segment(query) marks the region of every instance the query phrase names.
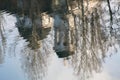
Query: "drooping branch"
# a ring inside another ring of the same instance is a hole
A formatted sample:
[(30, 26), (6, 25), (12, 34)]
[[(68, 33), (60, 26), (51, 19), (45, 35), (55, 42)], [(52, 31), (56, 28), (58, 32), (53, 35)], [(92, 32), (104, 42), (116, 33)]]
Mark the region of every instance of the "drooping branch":
[(110, 20), (111, 28), (112, 30), (113, 20), (112, 11), (111, 7), (110, 2), (111, 1), (107, 0), (107, 3), (109, 8)]

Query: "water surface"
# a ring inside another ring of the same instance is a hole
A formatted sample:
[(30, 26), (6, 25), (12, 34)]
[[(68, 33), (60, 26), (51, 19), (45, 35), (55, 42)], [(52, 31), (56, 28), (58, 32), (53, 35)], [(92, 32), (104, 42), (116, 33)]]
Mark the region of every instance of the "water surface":
[[(71, 64), (71, 60), (66, 60), (58, 57), (54, 50), (53, 51), (54, 43), (54, 29), (51, 29), (48, 35), (40, 42), (42, 42), (42, 46), (37, 52), (36, 50), (34, 51), (28, 46), (29, 42), (21, 36), (15, 24), (16, 20), (16, 18), (12, 15), (5, 13), (3, 16), (5, 21), (3, 23), (4, 27), (3, 27), (4, 29), (2, 33), (3, 33), (4, 41), (3, 41), (1, 36), (0, 38), (0, 50), (1, 48), (0, 57), (0, 80), (75, 80), (79, 79), (82, 75), (76, 75), (74, 74), (75, 70)], [(93, 64), (96, 65), (101, 65), (100, 68), (100, 69), (97, 73), (93, 71), (93, 75), (89, 76), (88, 79), (89, 80), (119, 80), (120, 78), (120, 68), (119, 70), (120, 64), (120, 49), (118, 44), (114, 45), (116, 46), (111, 46), (106, 53), (106, 55), (104, 59), (102, 60), (102, 64)], [(88, 67), (89, 69), (89, 66), (85, 66)], [(88, 73), (84, 74), (87, 75), (87, 74)], [(99, 54), (98, 56), (100, 56)], [(96, 57), (95, 55), (94, 57)], [(97, 68), (96, 66), (95, 68)], [(87, 71), (87, 68), (86, 69)]]

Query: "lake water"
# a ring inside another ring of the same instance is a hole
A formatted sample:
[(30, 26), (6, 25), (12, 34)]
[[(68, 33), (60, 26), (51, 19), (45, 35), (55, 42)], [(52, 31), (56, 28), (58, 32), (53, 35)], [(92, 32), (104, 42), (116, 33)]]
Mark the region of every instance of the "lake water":
[[(0, 76), (0, 80), (78, 80), (81, 75), (76, 75), (75, 76), (73, 67), (70, 65), (70, 61), (69, 60), (65, 60), (61, 58), (58, 58), (58, 57), (53, 49), (53, 36), (52, 36), (54, 31), (52, 30), (50, 31), (48, 35), (42, 42), (43, 43), (41, 49), (40, 47), (40, 51), (34, 51), (30, 50), (27, 46), (28, 42), (19, 35), (18, 29), (15, 25), (16, 19), (14, 16), (7, 14), (5, 14), (3, 15), (4, 19), (4, 23), (3, 21), (4, 28), (3, 32), (2, 32), (5, 39), (4, 38), (4, 42), (0, 36)], [(116, 43), (116, 51), (113, 47), (109, 48), (109, 49), (105, 58), (102, 62), (101, 70), (96, 73), (97, 72), (93, 72), (93, 76), (92, 74), (88, 79), (89, 80), (120, 80), (120, 49), (118, 45)], [(44, 54), (45, 53), (47, 54)]]

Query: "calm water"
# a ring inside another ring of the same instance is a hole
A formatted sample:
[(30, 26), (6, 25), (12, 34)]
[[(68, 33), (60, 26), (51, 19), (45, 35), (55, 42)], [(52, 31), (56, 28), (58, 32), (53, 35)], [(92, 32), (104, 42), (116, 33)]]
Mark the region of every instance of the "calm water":
[[(3, 33), (4, 39), (3, 41), (1, 36), (0, 39), (0, 62), (0, 80), (76, 80), (83, 75), (75, 75), (74, 73), (75, 71), (71, 65), (70, 66), (71, 62), (70, 60), (65, 60), (61, 58), (58, 58), (58, 57), (53, 49), (52, 50), (54, 42), (53, 43), (54, 36), (53, 38), (54, 32), (52, 28), (51, 30), (47, 36), (47, 37), (42, 40), (42, 46), (39, 51), (34, 51), (32, 50), (27, 46), (28, 42), (19, 35), (18, 29), (15, 25), (16, 19), (14, 16), (6, 14), (3, 15), (4, 19), (4, 23), (3, 21), (4, 28)], [(88, 79), (89, 80), (120, 80), (120, 49), (118, 45), (117, 44), (115, 45), (116, 49), (114, 47), (110, 47), (103, 61), (102, 60), (102, 65), (100, 71), (96, 72), (93, 72), (93, 76), (92, 74)]]

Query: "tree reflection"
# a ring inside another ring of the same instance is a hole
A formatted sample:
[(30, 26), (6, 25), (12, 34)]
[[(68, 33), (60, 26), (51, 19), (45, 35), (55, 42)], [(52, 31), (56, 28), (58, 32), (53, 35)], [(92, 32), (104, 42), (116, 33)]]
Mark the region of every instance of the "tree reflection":
[(4, 18), (2, 12), (0, 12), (0, 43), (1, 41), (0, 46), (0, 64), (2, 64), (4, 59), (5, 47), (6, 41), (5, 43), (6, 39), (5, 41), (4, 31), (4, 27), (3, 24)]
[[(73, 1), (71, 0), (70, 1), (66, 1), (67, 3), (68, 10), (66, 12), (62, 12), (65, 10), (62, 10), (62, 6), (66, 6), (64, 5), (58, 5), (60, 4), (63, 3), (58, 1), (59, 4), (55, 5), (52, 7), (57, 6), (55, 9), (53, 8), (54, 13), (51, 14), (53, 14), (54, 24), (54, 40), (52, 39), (54, 42), (54, 49), (58, 56), (63, 58), (68, 57), (72, 54), (71, 59), (69, 60), (73, 66), (75, 74), (80, 75), (80, 80), (84, 80), (88, 77), (91, 76), (92, 72), (96, 71), (97, 72), (101, 71), (102, 63), (103, 62), (107, 52), (111, 46), (115, 46), (116, 42), (118, 41), (119, 44), (119, 34), (120, 36), (119, 29), (119, 20), (118, 15), (119, 17), (119, 6), (117, 3), (116, 6), (117, 10), (112, 9), (110, 4), (109, 0), (106, 1), (108, 2), (95, 0), (94, 1), (84, 0), (86, 1), (80, 0), (74, 0), (74, 3), (73, 5), (72, 3)], [(28, 49), (25, 49), (24, 52), (26, 54), (25, 57), (29, 57), (24, 61), (24, 68), (32, 80), (36, 80), (39, 79), (40, 75), (44, 75), (46, 63), (46, 60), (44, 60), (48, 57), (42, 56), (43, 54), (38, 49), (36, 52)], [(51, 51), (49, 52), (47, 48), (46, 51), (44, 48), (43, 51), (45, 50), (45, 53), (52, 53)], [(36, 31), (35, 27), (33, 27), (32, 30), (34, 30), (34, 28), (36, 33)], [(106, 5), (109, 9), (107, 11)], [(31, 38), (33, 40), (37, 38)], [(102, 5), (105, 3), (106, 3), (104, 6)], [(32, 32), (29, 34), (32, 35)], [(117, 25), (116, 26), (116, 27), (113, 26)], [(45, 42), (41, 43), (44, 44), (44, 43)], [(41, 48), (43, 47), (42, 45)], [(87, 3), (87, 7), (86, 5)]]
[(47, 72), (48, 64), (49, 62), (48, 61), (50, 54), (54, 53), (53, 49), (52, 48), (53, 42), (53, 38), (52, 34), (53, 36), (53, 31), (50, 31), (49, 36), (46, 38), (42, 40), (41, 41), (41, 46), (40, 48), (35, 50), (33, 49), (32, 49), (26, 45), (23, 49), (21, 53), (22, 53), (21, 60), (22, 58), (22, 67), (26, 74), (29, 79), (30, 80), (40, 80), (38, 79), (42, 80), (45, 76)]
[(44, 57), (47, 55), (43, 55), (43, 52), (42, 55), (40, 50), (35, 52), (31, 50), (28, 48), (26, 48), (23, 53), (24, 53), (22, 57), (23, 57), (22, 63), (23, 65), (22, 66), (23, 70), (24, 68), (25, 74), (26, 72), (29, 79), (30, 80), (35, 80), (42, 79), (42, 76), (43, 78), (46, 72), (45, 70), (47, 66), (46, 63), (47, 57)]
[[(76, 29), (74, 30), (75, 34), (75, 36), (77, 40), (74, 39), (75, 43), (77, 43), (76, 48), (75, 55), (73, 55), (71, 59), (73, 67), (74, 67), (75, 71), (76, 74), (80, 75), (80, 80), (84, 80), (88, 77), (90, 76), (93, 71), (99, 72), (101, 70), (102, 62), (103, 62), (107, 52), (110, 46), (116, 46), (115, 45), (119, 37), (116, 38), (115, 35), (119, 35), (120, 34), (115, 34), (117, 33), (113, 30), (117, 29), (117, 22), (115, 22), (119, 19), (117, 17), (116, 20), (113, 16), (112, 12), (108, 13), (110, 11), (105, 10), (108, 12), (104, 12), (104, 9), (107, 9), (101, 5), (106, 2), (98, 2), (97, 5), (93, 6), (93, 7), (86, 10), (86, 6), (84, 5), (85, 1), (81, 0), (80, 5), (80, 7), (81, 13), (77, 14), (74, 12), (72, 13), (74, 18), (74, 22), (69, 22), (73, 24)], [(110, 18), (104, 18), (108, 15), (110, 15)], [(89, 2), (89, 6), (93, 4), (93, 2), (90, 4)], [(103, 23), (106, 20), (109, 22)], [(108, 3), (109, 9), (110, 7), (109, 3)], [(117, 8), (119, 7), (117, 3)], [(116, 27), (114, 26), (113, 28), (113, 25), (116, 25)], [(95, 2), (97, 2), (98, 1), (93, 1)], [(115, 13), (118, 14), (118, 12)], [(115, 16), (120, 16), (118, 15), (117, 15)], [(116, 32), (119, 33), (119, 31)], [(113, 48), (117, 49), (115, 47)], [(100, 13), (103, 12), (105, 13)]]

